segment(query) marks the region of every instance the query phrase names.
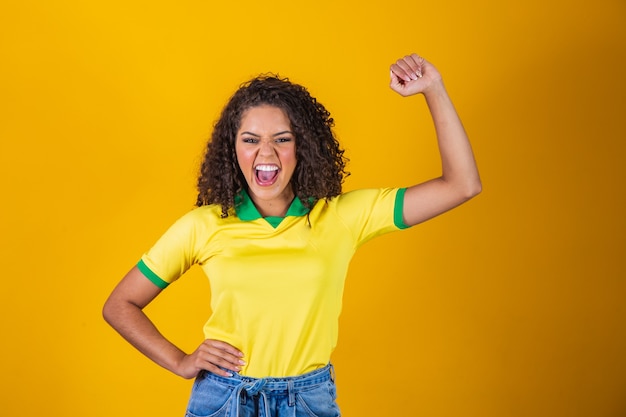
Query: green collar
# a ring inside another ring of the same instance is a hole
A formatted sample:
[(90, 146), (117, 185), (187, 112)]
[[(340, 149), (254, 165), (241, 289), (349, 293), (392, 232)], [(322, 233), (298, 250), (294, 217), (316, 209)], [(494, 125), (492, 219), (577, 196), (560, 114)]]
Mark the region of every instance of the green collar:
[[(246, 191), (243, 190), (235, 196), (235, 210), (238, 218), (243, 221), (252, 221), (263, 218), (256, 207)], [(299, 198), (295, 197), (288, 209), (285, 217), (292, 216), (305, 216), (310, 210), (304, 206)], [(284, 217), (276, 216), (266, 216), (264, 219), (275, 228), (280, 224)]]

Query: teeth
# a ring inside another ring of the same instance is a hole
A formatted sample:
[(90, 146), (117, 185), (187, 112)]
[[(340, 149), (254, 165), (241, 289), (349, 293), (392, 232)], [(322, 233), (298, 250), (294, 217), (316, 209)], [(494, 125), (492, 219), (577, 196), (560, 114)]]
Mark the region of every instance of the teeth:
[(255, 169), (259, 171), (266, 171), (264, 172), (277, 171), (278, 169), (278, 167), (274, 165), (258, 165)]

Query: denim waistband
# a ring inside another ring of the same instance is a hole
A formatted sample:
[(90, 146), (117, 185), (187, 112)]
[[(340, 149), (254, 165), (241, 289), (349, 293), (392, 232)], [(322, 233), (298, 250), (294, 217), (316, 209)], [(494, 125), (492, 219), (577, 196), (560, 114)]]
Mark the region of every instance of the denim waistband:
[(199, 378), (208, 378), (221, 384), (234, 388), (229, 400), (232, 403), (230, 408), (231, 412), (230, 416), (235, 417), (239, 416), (239, 405), (246, 403), (248, 396), (256, 397), (259, 402), (259, 408), (263, 407), (266, 416), (270, 415), (268, 407), (269, 405), (268, 397), (275, 395), (288, 395), (288, 406), (295, 406), (296, 399), (295, 394), (299, 391), (305, 389), (309, 389), (315, 386), (326, 382), (330, 380), (334, 381), (334, 369), (331, 363), (326, 366), (302, 375), (291, 377), (279, 377), (255, 378), (234, 374), (230, 377), (224, 377), (208, 372), (204, 372), (199, 375)]

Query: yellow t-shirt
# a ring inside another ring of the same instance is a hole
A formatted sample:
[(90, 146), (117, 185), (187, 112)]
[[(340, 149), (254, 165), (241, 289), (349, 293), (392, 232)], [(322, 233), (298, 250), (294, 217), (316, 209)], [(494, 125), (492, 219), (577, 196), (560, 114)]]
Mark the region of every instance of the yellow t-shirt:
[(204, 326), (205, 338), (223, 340), (243, 351), (247, 364), (239, 374), (259, 378), (271, 376), (278, 377), (301, 375), (327, 365), (337, 342), (339, 317), (345, 278), (350, 260), (358, 247), (373, 237), (407, 227), (402, 220), (404, 189), (358, 189), (329, 200), (319, 200), (309, 212), (296, 197), (284, 218), (263, 218), (245, 192), (239, 196), (236, 214), (221, 219), (221, 207), (217, 205), (202, 206), (191, 211), (178, 220), (139, 261), (138, 268), (154, 283), (163, 289), (195, 264), (199, 264), (210, 280), (212, 314)]

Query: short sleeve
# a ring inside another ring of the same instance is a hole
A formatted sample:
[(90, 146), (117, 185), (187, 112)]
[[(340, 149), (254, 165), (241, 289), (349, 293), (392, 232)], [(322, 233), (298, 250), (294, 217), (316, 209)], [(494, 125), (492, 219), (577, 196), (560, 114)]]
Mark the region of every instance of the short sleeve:
[(362, 189), (349, 192), (338, 197), (336, 209), (338, 215), (353, 234), (358, 246), (377, 236), (390, 232), (408, 228), (403, 219), (403, 207), (405, 188), (384, 188), (380, 189)]
[(140, 271), (151, 281), (160, 288), (165, 288), (185, 273), (197, 260), (197, 254), (198, 228), (197, 210), (188, 213), (175, 222), (142, 257), (137, 265)]

